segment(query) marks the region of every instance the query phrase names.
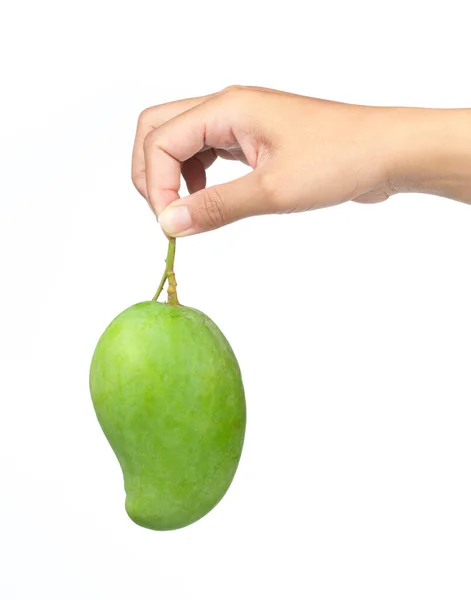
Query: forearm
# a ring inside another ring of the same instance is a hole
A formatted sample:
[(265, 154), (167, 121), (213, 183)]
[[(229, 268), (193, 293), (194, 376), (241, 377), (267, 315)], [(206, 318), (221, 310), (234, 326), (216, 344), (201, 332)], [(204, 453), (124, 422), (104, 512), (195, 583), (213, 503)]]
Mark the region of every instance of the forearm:
[(399, 108), (390, 110), (395, 123), (393, 140), (396, 150), (394, 154), (392, 170), (392, 180), (396, 192), (420, 192), (443, 196), (471, 204), (471, 109), (419, 109)]

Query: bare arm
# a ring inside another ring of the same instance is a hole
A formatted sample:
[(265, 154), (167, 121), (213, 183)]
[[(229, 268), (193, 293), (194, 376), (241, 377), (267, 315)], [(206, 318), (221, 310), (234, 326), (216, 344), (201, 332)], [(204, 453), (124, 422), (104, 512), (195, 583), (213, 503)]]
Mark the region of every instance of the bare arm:
[(471, 109), (414, 109), (400, 108), (391, 110), (393, 120), (397, 123), (396, 129), (398, 152), (393, 169), (396, 192), (422, 192), (447, 197), (471, 204)]

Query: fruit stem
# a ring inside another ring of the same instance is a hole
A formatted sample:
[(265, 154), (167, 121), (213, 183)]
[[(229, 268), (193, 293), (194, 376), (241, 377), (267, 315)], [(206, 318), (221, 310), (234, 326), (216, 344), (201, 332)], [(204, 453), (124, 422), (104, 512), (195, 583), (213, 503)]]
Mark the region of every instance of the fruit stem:
[(153, 301), (157, 301), (162, 291), (166, 281), (168, 281), (167, 295), (168, 295), (167, 303), (171, 305), (179, 305), (179, 303), (176, 289), (177, 285), (174, 270), (174, 264), (176, 245), (176, 239), (168, 237), (169, 242), (166, 260), (166, 266), (157, 290), (153, 298)]
[(174, 262), (176, 246), (176, 242), (175, 238), (169, 238), (169, 244), (167, 257), (166, 262), (168, 282), (167, 294), (168, 296), (167, 303), (171, 305), (179, 305), (177, 293), (177, 285), (174, 270)]
[(157, 301), (163, 289), (165, 283), (167, 279), (167, 268), (165, 268), (165, 269), (160, 282), (157, 290), (152, 300)]

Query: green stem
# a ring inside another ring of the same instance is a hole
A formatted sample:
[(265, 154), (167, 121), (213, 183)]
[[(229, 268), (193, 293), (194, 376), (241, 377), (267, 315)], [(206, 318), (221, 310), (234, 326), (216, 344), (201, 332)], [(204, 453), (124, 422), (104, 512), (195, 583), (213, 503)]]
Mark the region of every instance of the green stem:
[(177, 293), (176, 289), (177, 285), (174, 270), (174, 264), (176, 244), (175, 238), (169, 238), (168, 251), (167, 250), (166, 265), (165, 269), (157, 290), (153, 298), (153, 301), (157, 301), (162, 291), (166, 281), (168, 281), (168, 287), (167, 291), (168, 297), (167, 303), (171, 305), (179, 305)]
[(163, 289), (165, 283), (167, 279), (167, 270), (165, 267), (165, 270), (163, 274), (157, 290), (154, 296), (153, 295), (152, 301), (157, 301)]

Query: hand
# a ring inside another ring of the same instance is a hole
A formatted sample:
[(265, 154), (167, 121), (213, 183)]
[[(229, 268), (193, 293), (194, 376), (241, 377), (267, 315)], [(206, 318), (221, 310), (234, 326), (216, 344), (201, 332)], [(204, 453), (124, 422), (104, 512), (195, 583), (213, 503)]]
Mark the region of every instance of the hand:
[[(135, 186), (148, 201), (165, 232), (171, 236), (184, 236), (216, 228), (245, 217), (262, 214), (301, 211), (338, 204), (350, 200), (368, 203), (380, 201), (399, 191), (429, 191), (426, 172), (437, 173), (433, 166), (437, 156), (426, 154), (427, 134), (437, 133), (439, 111), (358, 106), (326, 101), (267, 89), (235, 86), (209, 96), (183, 100), (147, 109), (140, 116), (134, 145), (132, 174)], [(253, 169), (250, 173), (232, 182), (207, 188), (205, 171), (218, 157), (242, 161)], [(184, 198), (179, 197), (181, 175), (185, 179), (190, 195)], [(433, 193), (441, 193), (437, 183)]]

